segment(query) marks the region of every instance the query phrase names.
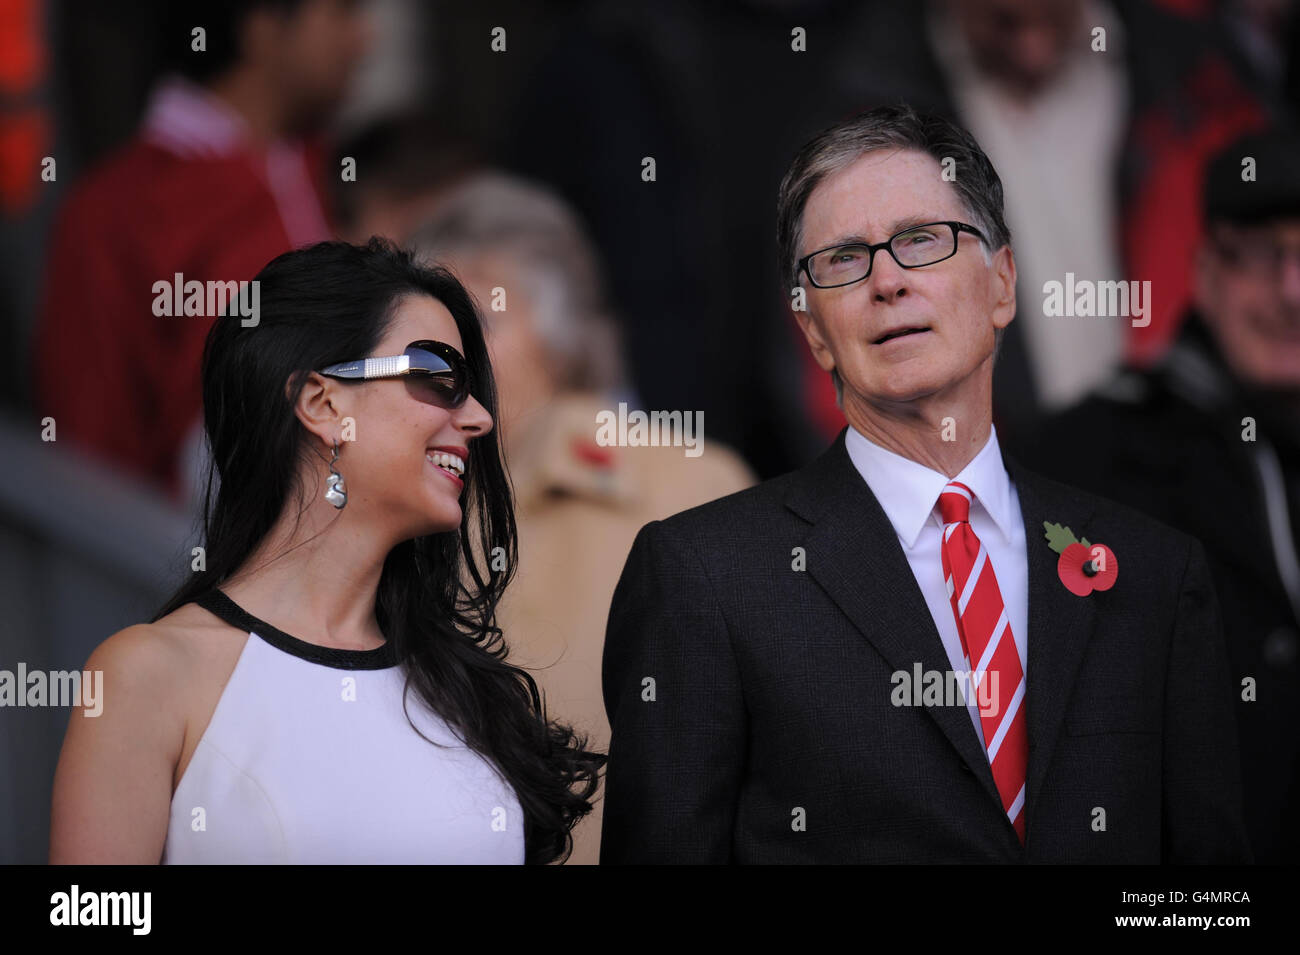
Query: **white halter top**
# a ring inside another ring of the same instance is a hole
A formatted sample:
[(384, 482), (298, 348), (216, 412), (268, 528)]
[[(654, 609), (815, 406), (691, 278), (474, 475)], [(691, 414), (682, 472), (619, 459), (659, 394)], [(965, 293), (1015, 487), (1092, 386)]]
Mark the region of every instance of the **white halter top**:
[(216, 863), (365, 864), (421, 863), (519, 864), (524, 861), (523, 814), (514, 792), (484, 757), (465, 746), (412, 689), (405, 700), (411, 719), (435, 745), (420, 737), (408, 722), (402, 706), (404, 671), (396, 662), (391, 643), (373, 650), (343, 650), (303, 642), (249, 615), (215, 588), (194, 601), (250, 635), (172, 799), (162, 864)]

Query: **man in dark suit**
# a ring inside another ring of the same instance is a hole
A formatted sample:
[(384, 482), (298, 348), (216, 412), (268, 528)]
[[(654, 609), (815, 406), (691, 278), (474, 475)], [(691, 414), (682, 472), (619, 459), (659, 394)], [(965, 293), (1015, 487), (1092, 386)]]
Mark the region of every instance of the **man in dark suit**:
[(818, 364), (832, 374), (849, 424), (828, 451), (804, 469), (641, 529), (611, 606), (603, 667), (604, 696), (612, 729), (601, 862), (1249, 862), (1242, 816), (1239, 771), (1221, 625), (1203, 550), (1195, 540), (1126, 508), (1037, 476), (1001, 453), (990, 414), (996, 341), (1015, 315), (1015, 268), (997, 174), (968, 132), (903, 107), (873, 110), (826, 130), (800, 151), (780, 188), (779, 240), (799, 321)]

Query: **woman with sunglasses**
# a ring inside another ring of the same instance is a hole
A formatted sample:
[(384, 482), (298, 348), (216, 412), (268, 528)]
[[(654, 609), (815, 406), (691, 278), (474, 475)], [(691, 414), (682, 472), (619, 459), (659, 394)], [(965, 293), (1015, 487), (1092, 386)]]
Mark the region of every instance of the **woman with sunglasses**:
[(568, 728), (548, 719), (532, 678), (509, 662), (495, 609), (515, 566), (516, 548), (512, 499), (493, 422), (497, 399), (478, 316), (464, 288), (447, 271), (415, 265), (409, 255), (374, 239), (367, 247), (328, 242), (279, 256), (259, 273), (261, 312), (256, 326), (218, 318), (207, 340), (202, 369), (204, 427), (211, 454), (204, 511), (204, 548), (195, 548), (189, 576), (149, 624), (127, 627), (96, 648), (85, 668), (104, 671), (104, 712), (90, 719), (73, 712), (56, 776), (52, 808), (51, 862), (548, 863), (568, 855), (571, 827), (588, 812), (603, 760)]

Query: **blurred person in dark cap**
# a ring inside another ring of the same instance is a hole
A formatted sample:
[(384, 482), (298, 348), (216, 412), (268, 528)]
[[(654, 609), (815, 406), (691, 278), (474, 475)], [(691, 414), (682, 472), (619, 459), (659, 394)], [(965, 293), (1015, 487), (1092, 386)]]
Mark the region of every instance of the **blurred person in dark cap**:
[[(683, 446), (610, 444), (599, 437), (598, 416), (639, 401), (620, 391), (623, 377), (618, 331), (604, 293), (598, 258), (573, 211), (555, 195), (529, 181), (484, 170), (445, 192), (435, 212), (410, 240), (417, 253), (452, 269), (478, 299), (501, 401), (500, 422), (516, 502), (519, 540), (519, 569), (500, 608), (499, 621), (513, 657), (528, 667), (545, 696), (547, 712), (582, 728), (594, 750), (605, 751), (611, 735), (601, 693), (601, 663), (606, 620), (620, 571), (642, 524), (751, 486), (755, 478), (736, 453), (707, 437), (696, 453)], [(571, 864), (598, 863), (603, 801), (574, 828)]]
[(170, 8), (162, 37), (168, 70), (154, 87), (136, 136), (78, 181), (60, 211), (47, 253), (43, 297), (35, 337), (33, 410), (56, 423), (57, 437), (179, 498), (184, 490), (200, 405), (198, 378), (202, 346), (215, 314), (157, 315), (155, 283), (248, 282), (268, 261), (284, 251), (333, 237), (324, 197), (324, 151), (318, 135), (342, 99), (368, 40), (357, 0), (202, 0)]
[(1037, 447), (1039, 469), (1137, 508), (1199, 538), (1207, 549), (1223, 610), (1237, 713), (1248, 823), (1257, 862), (1293, 862), (1300, 847), (1293, 813), (1298, 804), (1297, 753), (1300, 740), (1297, 652), (1300, 641), (1300, 359), (1300, 132), (1276, 128), (1240, 137), (1213, 159), (1206, 176), (1203, 204), (1208, 230), (1193, 267), (1194, 304), (1164, 361), (1149, 371), (1124, 370), (1104, 389), (1047, 423)]

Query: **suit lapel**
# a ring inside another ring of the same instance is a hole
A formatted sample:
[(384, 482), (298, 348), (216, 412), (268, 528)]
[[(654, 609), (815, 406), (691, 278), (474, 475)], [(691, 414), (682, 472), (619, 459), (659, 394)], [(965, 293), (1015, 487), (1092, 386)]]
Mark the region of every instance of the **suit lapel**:
[[(808, 572), (894, 670), (912, 671), (918, 661), (923, 669), (944, 672), (951, 668), (946, 651), (891, 523), (847, 454), (843, 432), (820, 458), (794, 477), (785, 504), (813, 525), (805, 542)], [(1093, 508), (1082, 498), (1024, 468), (1004, 452), (1003, 459), (1016, 490), (1026, 531), (1028, 603), (1027, 723), (1029, 742), (1025, 815), (1032, 831), (1033, 813), (1063, 725), (1064, 711), (1086, 646), (1096, 624), (1095, 602), (1069, 593), (1057, 575), (1058, 556), (1044, 539), (1044, 520), (1069, 525), (1078, 537), (1086, 536)], [(1001, 803), (985, 752), (964, 707), (923, 707), (994, 800)]]
[[(875, 497), (847, 454), (844, 431), (820, 458), (795, 476), (786, 498), (786, 506), (813, 524), (804, 543), (809, 573), (895, 671), (912, 672), (917, 661), (925, 671), (946, 672), (952, 668), (941, 639), (893, 527)], [(927, 706), (923, 709), (936, 723), (994, 800), (1000, 800), (987, 758), (965, 706)]]
[(1025, 816), (1032, 833), (1035, 806), (1062, 727), (1065, 709), (1084, 651), (1096, 624), (1095, 601), (1068, 592), (1057, 573), (1059, 555), (1051, 549), (1044, 535), (1044, 521), (1068, 525), (1078, 538), (1087, 536), (1087, 523), (1092, 515), (1092, 507), (1066, 489), (1026, 469), (1004, 453), (1004, 461), (1016, 488), (1026, 530), (1028, 577), (1028, 607), (1027, 724), (1029, 745)]

